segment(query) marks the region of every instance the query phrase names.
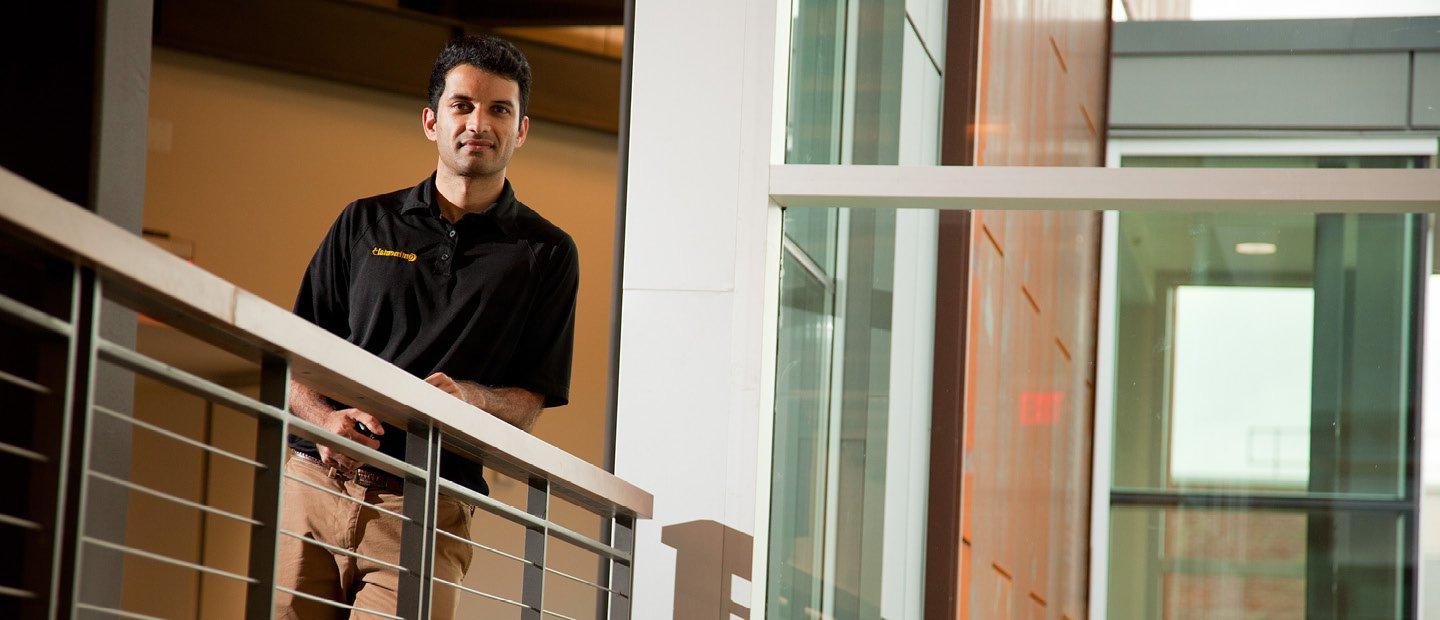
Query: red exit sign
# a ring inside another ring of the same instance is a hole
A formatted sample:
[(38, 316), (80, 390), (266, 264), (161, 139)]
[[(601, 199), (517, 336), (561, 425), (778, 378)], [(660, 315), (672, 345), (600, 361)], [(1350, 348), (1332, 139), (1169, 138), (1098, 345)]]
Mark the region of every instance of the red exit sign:
[(1063, 396), (1063, 392), (1022, 392), (1020, 404), (1020, 423), (1024, 426), (1046, 426), (1055, 424), (1059, 420)]

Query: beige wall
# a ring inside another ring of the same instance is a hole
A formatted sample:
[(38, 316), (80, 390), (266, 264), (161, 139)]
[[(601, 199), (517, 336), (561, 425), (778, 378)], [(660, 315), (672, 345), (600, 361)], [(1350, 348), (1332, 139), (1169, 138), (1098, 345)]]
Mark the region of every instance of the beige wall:
[[(195, 264), (287, 308), (291, 305), (303, 268), (333, 219), (350, 200), (415, 184), (435, 168), (435, 149), (419, 130), (421, 101), (157, 48), (153, 57), (144, 227), (169, 232), (182, 248), (193, 242)], [(534, 120), (529, 140), (508, 171), (520, 199), (570, 233), (580, 249), (581, 267), (571, 405), (545, 412), (536, 428), (536, 435), (595, 464), (603, 458), (616, 169), (616, 136)], [(203, 534), (205, 563), (230, 570), (243, 571), (247, 533), (222, 519), (202, 521), (193, 512), (130, 494), (128, 543), (187, 560), (200, 560)], [(249, 513), (249, 476), (213, 458), (205, 474), (198, 450), (177, 450), (169, 440), (137, 432), (132, 480), (239, 513)], [(206, 617), (238, 615), (243, 590), (219, 578), (206, 578), (201, 588), (193, 573), (139, 560), (126, 562), (125, 607), (168, 617), (190, 616), (200, 604)], [(145, 326), (138, 343), (142, 351), (253, 392), (240, 377), (254, 370), (222, 354), (202, 352), (152, 326)], [(136, 416), (199, 439), (206, 412), (202, 401), (145, 383), (136, 393)], [(518, 595), (518, 572), (513, 564), (477, 556), (466, 585)], [(211, 435), (217, 445), (250, 454), (255, 424), (241, 415), (216, 409)], [(509, 550), (519, 545), (518, 530), (477, 514), (475, 539)], [(572, 573), (594, 578), (594, 557), (557, 548), (553, 560)], [(598, 520), (557, 505), (555, 517), (574, 529), (595, 534)], [(594, 593), (555, 593), (546, 599), (565, 604), (567, 615), (589, 609)], [(522, 502), (521, 485), (503, 479), (493, 486), (498, 500)], [(465, 609), (492, 617), (499, 611), (468, 600)]]

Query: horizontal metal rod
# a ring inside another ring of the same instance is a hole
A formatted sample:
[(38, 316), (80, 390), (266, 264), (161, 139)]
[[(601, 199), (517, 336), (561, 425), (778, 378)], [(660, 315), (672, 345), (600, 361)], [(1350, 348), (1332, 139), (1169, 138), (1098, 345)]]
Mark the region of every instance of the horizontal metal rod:
[(100, 339), (97, 348), (102, 358), (133, 371), (180, 388), (238, 411), (277, 420), (287, 420), (291, 429), (311, 438), (320, 438), (322, 443), (338, 448), (368, 463), (396, 474), (424, 478), (425, 471), (352, 440), (334, 434), (314, 424), (186, 371), (174, 367), (107, 340)]
[(552, 522), (549, 526), (548, 531), (553, 537), (576, 546), (586, 549), (603, 556), (607, 556), (624, 564), (630, 564), (632, 560), (632, 555), (620, 549), (600, 542)]
[(331, 551), (357, 559), (369, 561), (403, 573), (411, 573), (409, 569), (403, 566), (376, 558), (298, 534), (289, 530), (280, 529), (279, 533), (307, 544), (312, 544)]
[(70, 323), (27, 305), (4, 295), (0, 295), (0, 312), (19, 319), (28, 324), (62, 336), (69, 336), (74, 332)]
[(78, 609), (110, 615), (123, 618), (129, 618), (139, 620), (167, 620), (162, 617), (146, 615), (128, 611), (80, 602), (76, 602), (74, 606)]
[(161, 435), (174, 440), (229, 459), (260, 469), (267, 469), (266, 465), (260, 462), (191, 438), (162, 427), (116, 411), (100, 405), (93, 405), (94, 409), (99, 412), (121, 421)]
[(526, 564), (531, 564), (538, 565), (524, 558), (474, 541), (469, 539), (460, 537), (440, 529), (436, 529), (434, 533), (488, 552), (499, 556), (504, 557)]
[(402, 520), (411, 523), (412, 519), (400, 513), (381, 507), (333, 490), (325, 488), (321, 486), (287, 473), (285, 478), (307, 487), (357, 504), (361, 506)]
[(50, 460), (46, 455), (26, 448), (2, 442), (0, 442), (0, 453), (6, 453), (40, 463), (45, 463)]
[(499, 516), (533, 529), (540, 529), (561, 540), (595, 553), (609, 557), (627, 564), (631, 562), (631, 555), (617, 548), (592, 539), (552, 522), (541, 519), (448, 480), (441, 478), (439, 482), (442, 489)]
[(1348, 498), (1333, 498), (1296, 495), (1226, 495), (1211, 493), (1172, 493), (1121, 491), (1111, 490), (1111, 506), (1201, 509), (1252, 509), (1310, 511), (1320, 510), (1333, 511), (1371, 511), (1413, 513), (1416, 508), (1415, 502), (1405, 500)]
[(39, 523), (11, 515), (0, 513), (0, 524), (4, 524), (35, 531), (39, 531), (44, 528)]
[(223, 577), (252, 584), (258, 583), (258, 580), (250, 577), (192, 562), (180, 560), (163, 555), (107, 541), (89, 536), (81, 538), (85, 543), (164, 563), (208, 573)]
[(610, 588), (564, 572), (548, 567), (543, 567), (544, 571), (572, 581), (580, 583), (600, 591), (609, 592), (613, 592)]
[(541, 610), (542, 614), (560, 618), (563, 620), (575, 620), (577, 619), (549, 610)]
[(477, 506), (491, 513), (526, 527), (543, 530), (548, 526), (547, 522), (528, 513), (441, 477), (439, 483), (441, 489), (459, 498), (463, 501)]
[(166, 493), (120, 478), (98, 471), (91, 470), (87, 473), (91, 476), (134, 491), (162, 499), (180, 505), (214, 515), (223, 517), (254, 526), (264, 525), (261, 521), (235, 513), (216, 508), (202, 503), (190, 500)]
[(104, 339), (98, 339), (97, 350), (102, 359), (170, 385), (183, 389), (199, 396), (245, 413), (280, 420), (286, 416), (285, 412), (194, 374), (154, 359), (129, 348)]
[(6, 596), (14, 598), (31, 599), (36, 598), (36, 593), (26, 590), (0, 585), (0, 596)]
[[(454, 583), (438, 577), (433, 577), (433, 582), (447, 586), (478, 596), (491, 600), (508, 604), (524, 609), (535, 609), (534, 607), (521, 602), (480, 591), (460, 584)], [(542, 611), (537, 609), (535, 611)]]
[(48, 395), (52, 393), (51, 389), (43, 385), (16, 375), (0, 370), (0, 381), (5, 382), (41, 395)]
[(286, 587), (281, 586), (277, 586), (273, 589), (301, 598), (338, 608), (375, 616), (392, 620), (406, 620), (402, 617), (342, 603), (329, 599), (312, 595)]
[(293, 415), (288, 418), (289, 429), (294, 433), (343, 452), (372, 466), (379, 468), (397, 476), (414, 478), (423, 480), (427, 478), (425, 470), (347, 438), (336, 435), (317, 425)]

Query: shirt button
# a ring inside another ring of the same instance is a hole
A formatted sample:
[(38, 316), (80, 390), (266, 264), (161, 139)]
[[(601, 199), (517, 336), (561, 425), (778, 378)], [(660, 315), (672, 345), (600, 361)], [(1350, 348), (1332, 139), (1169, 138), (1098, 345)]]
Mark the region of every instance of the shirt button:
[(452, 230), (450, 230), (448, 234), (452, 238), (456, 236), (456, 231)]
[(444, 254), (442, 254), (441, 259), (442, 260), (448, 260), (449, 256), (448, 252)]

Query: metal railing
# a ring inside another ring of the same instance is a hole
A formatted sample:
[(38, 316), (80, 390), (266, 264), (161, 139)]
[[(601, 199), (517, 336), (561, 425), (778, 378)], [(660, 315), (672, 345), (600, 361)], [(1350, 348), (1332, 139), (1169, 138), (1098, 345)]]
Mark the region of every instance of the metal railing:
[[(276, 592), (385, 618), (429, 618), (434, 592), (441, 588), (516, 610), (521, 618), (572, 617), (546, 605), (546, 576), (594, 589), (596, 618), (629, 618), (635, 520), (649, 517), (653, 497), (615, 476), (447, 395), (399, 369), (49, 193), (0, 168), (0, 338), (1, 466), (22, 475), (7, 478), (0, 506), (0, 548), (18, 549), (19, 563), (0, 567), (0, 617), (154, 617), (88, 581), (110, 576), (120, 562), (152, 563), (232, 582), (244, 587), (244, 618), (270, 618)], [(248, 551), (243, 570), (132, 543), (110, 526), (98, 498), (119, 491), (249, 529)], [(277, 548), (284, 537), (395, 570), (399, 575), (396, 611), (373, 610), (276, 585)], [(145, 484), (113, 466), (135, 434), (250, 472), (249, 511), (236, 510)], [(399, 557), (380, 559), (279, 527), (286, 483), (329, 494), (401, 523)], [(140, 378), (249, 417), (255, 430), (254, 450), (239, 450), (138, 416), (103, 389), (118, 376), (124, 386)], [(128, 320), (132, 311), (255, 364), (259, 383), (256, 397), (148, 355), (109, 333), (116, 318)], [(307, 481), (286, 472), (287, 438), (292, 434), (325, 444), (403, 480), (402, 508), (393, 511)], [(286, 396), (292, 376), (407, 431), (404, 460), (337, 436), (286, 411)], [(453, 543), (507, 562), (520, 572), (519, 597), (434, 576), (435, 547)], [(436, 527), (442, 493), (523, 529), (523, 552), (513, 553)], [(514, 506), (438, 475), (442, 451), (453, 452), (522, 483), (524, 506)], [(555, 567), (547, 550), (552, 539), (594, 555), (597, 579), (589, 579)], [(552, 500), (558, 498), (598, 516), (599, 536), (587, 535), (552, 518)]]

